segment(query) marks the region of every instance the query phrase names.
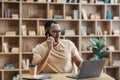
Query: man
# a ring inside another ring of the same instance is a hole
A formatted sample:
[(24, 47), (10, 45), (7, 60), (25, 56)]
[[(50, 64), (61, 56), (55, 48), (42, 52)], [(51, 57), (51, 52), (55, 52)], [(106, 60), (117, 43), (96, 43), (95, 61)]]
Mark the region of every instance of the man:
[(46, 22), (45, 27), (46, 32), (45, 34), (47, 38), (47, 40), (42, 43), (37, 45), (33, 50), (34, 55), (33, 56), (33, 62), (31, 62), (38, 65), (38, 73), (42, 72), (40, 71), (45, 71), (47, 73), (67, 73), (72, 72), (73, 68), (73, 66), (72, 62), (73, 62), (77, 65), (76, 66), (80, 68), (81, 66), (81, 64), (83, 60), (79, 54), (79, 53), (76, 47), (75, 46), (70, 40), (60, 39), (61, 32), (61, 28), (59, 24), (55, 21), (51, 20)]

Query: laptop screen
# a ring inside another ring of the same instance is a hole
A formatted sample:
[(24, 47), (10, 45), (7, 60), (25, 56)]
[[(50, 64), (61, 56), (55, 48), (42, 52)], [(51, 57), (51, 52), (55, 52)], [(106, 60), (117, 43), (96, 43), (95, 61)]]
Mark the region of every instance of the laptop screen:
[(79, 74), (79, 78), (86, 78), (95, 77), (99, 77), (102, 71), (104, 64), (105, 60), (99, 59), (101, 60), (87, 60), (83, 61), (83, 63)]
[(70, 75), (66, 77), (78, 79), (86, 78), (99, 77), (101, 74), (105, 61), (106, 60), (101, 60), (103, 59), (99, 60), (84, 60), (82, 66), (80, 70), (80, 73), (77, 75), (73, 75), (75, 74), (71, 75)]

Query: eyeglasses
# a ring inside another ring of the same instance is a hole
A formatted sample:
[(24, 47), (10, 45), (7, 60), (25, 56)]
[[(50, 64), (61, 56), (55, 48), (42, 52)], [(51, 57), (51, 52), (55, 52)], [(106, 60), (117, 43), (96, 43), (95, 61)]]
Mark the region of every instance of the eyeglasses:
[(60, 30), (52, 30), (53, 33), (60, 33), (62, 31)]

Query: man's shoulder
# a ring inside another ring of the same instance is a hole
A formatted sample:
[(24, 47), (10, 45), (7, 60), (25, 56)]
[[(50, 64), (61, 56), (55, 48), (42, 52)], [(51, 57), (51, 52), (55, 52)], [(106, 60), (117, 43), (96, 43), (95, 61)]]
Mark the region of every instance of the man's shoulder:
[(38, 44), (37, 43), (37, 47), (42, 47), (45, 46), (43, 47), (47, 46), (46, 41), (43, 42)]
[(73, 41), (66, 39), (60, 39), (60, 42), (65, 43), (71, 43)]

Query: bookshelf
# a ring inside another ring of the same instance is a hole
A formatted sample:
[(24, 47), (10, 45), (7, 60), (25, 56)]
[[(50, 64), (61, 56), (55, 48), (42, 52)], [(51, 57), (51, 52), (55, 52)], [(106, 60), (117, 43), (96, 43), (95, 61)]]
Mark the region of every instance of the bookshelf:
[[(98, 39), (103, 36), (105, 37), (105, 43), (107, 47), (113, 47), (115, 48), (109, 51), (109, 55), (107, 57), (110, 61), (109, 65), (105, 66), (104, 69), (105, 72), (116, 79), (116, 80), (120, 80), (120, 64), (119, 66), (115, 66), (112, 64), (116, 61), (120, 61), (120, 31), (120, 23), (119, 19), (120, 15), (120, 6), (119, 2), (115, 3), (110, 2), (106, 3), (101, 0), (91, 0), (90, 2), (87, 0), (71, 0), (64, 1), (62, 0), (11, 0), (0, 0), (0, 52), (0, 63), (1, 61), (0, 68), (0, 80), (6, 80), (11, 79), (11, 80), (18, 74), (20, 75), (24, 73), (28, 73), (30, 71), (27, 69), (23, 69), (23, 67), (22, 60), (26, 60), (25, 61), (29, 59), (29, 64), (30, 62), (31, 64), (33, 55), (32, 50), (37, 44), (42, 42), (46, 40), (45, 35), (42, 34), (45, 32), (41, 33), (40, 34), (41, 29), (44, 25), (47, 20), (51, 20), (52, 19), (58, 21), (58, 22), (63, 30), (71, 30), (75, 33), (71, 35), (69, 35), (69, 31), (66, 35), (61, 35), (62, 40), (63, 39), (70, 39), (77, 47), (79, 51), (83, 58), (84, 59), (89, 59), (94, 56), (90, 48), (91, 44), (89, 40), (92, 37), (98, 38)], [(14, 68), (10, 69), (5, 69), (5, 64), (10, 64), (14, 65)], [(7, 43), (7, 47), (4, 47), (3, 44), (4, 44)], [(9, 51), (4, 50), (7, 48), (8, 50)], [(111, 18), (113, 19), (108, 19)], [(99, 27), (100, 29), (97, 28)], [(115, 75), (113, 74), (116, 73)]]

